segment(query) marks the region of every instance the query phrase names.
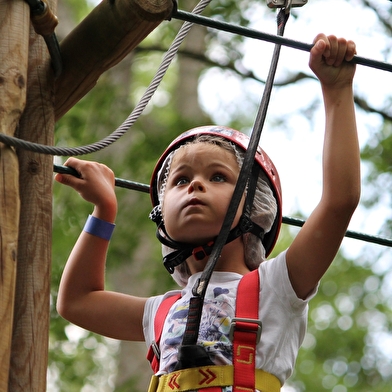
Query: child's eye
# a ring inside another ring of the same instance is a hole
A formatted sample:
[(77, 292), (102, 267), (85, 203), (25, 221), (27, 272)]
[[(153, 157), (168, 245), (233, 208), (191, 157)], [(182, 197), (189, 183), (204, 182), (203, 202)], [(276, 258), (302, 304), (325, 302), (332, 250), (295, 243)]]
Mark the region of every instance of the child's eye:
[(215, 174), (211, 179), (211, 181), (216, 182), (224, 182), (226, 181), (226, 177), (224, 175), (217, 173), (219, 174)]
[(181, 177), (177, 179), (174, 182), (176, 186), (178, 186), (185, 185), (189, 183), (189, 179), (185, 177)]

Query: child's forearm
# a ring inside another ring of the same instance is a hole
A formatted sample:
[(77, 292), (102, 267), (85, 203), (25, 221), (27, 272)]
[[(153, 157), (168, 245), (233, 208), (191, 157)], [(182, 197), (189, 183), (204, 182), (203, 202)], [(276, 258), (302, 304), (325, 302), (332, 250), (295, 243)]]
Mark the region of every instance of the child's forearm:
[(58, 182), (72, 187), (87, 201), (94, 205), (93, 217), (108, 222), (108, 226), (104, 223), (92, 219), (92, 225), (85, 228), (89, 233), (82, 231), (69, 257), (61, 279), (57, 304), (58, 313), (71, 322), (91, 331), (114, 338), (126, 340), (143, 340), (142, 320), (146, 299), (104, 290), (106, 257), (109, 245), (110, 232), (117, 213), (117, 200), (114, 190), (114, 174), (107, 166), (94, 162), (83, 161), (75, 158), (69, 158), (65, 164), (74, 168), (80, 174), (79, 178), (68, 175), (57, 174), (55, 178)]
[(93, 235), (87, 233), (83, 231), (80, 235), (69, 257), (64, 270), (60, 284), (57, 304), (57, 308), (60, 314), (65, 318), (80, 325), (75, 318), (79, 317), (83, 317), (85, 304), (84, 303), (91, 298), (90, 294), (94, 292), (104, 290), (105, 270), (106, 256), (109, 242)]
[(352, 215), (358, 203), (360, 192), (360, 162), (353, 97), (352, 84), (356, 66), (350, 63), (355, 53), (355, 46), (354, 42), (332, 36), (326, 36), (320, 33), (314, 41), (309, 63), (311, 68), (319, 78), (322, 88), (325, 108), (326, 124), (323, 154), (323, 188), (321, 200), (314, 210), (288, 250), (286, 256), (290, 279), (293, 287), (299, 298), (305, 298), (310, 293), (326, 271), (336, 255)]
[(323, 86), (323, 92), (326, 115), (326, 125), (323, 156), (323, 198), (333, 207), (351, 214), (357, 205), (360, 197), (360, 157), (352, 88), (351, 84), (345, 87), (337, 89)]
[(57, 304), (57, 308), (60, 315), (69, 321), (93, 332), (116, 339), (140, 341), (144, 339), (142, 322), (146, 298), (141, 298), (105, 290), (104, 287), (106, 256), (109, 242), (103, 239), (82, 231), (69, 257), (61, 280)]

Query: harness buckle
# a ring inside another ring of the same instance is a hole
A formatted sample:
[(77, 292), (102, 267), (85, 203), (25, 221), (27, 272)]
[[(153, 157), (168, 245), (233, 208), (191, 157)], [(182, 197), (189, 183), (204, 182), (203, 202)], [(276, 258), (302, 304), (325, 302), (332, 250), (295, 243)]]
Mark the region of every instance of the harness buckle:
[[(262, 329), (262, 323), (261, 321), (256, 319), (242, 318), (233, 318), (231, 322), (231, 324), (229, 334), (229, 339), (233, 342), (234, 332), (236, 329), (240, 331), (254, 333), (256, 333), (256, 343), (257, 345), (260, 341)], [(254, 328), (256, 323), (257, 325), (257, 329)], [(249, 325), (243, 325), (245, 324), (243, 323), (247, 324)], [(237, 324), (241, 323), (241, 325)]]
[(155, 340), (153, 342), (152, 340), (151, 347), (158, 361), (160, 360), (160, 350), (158, 345)]
[(212, 248), (214, 244), (214, 241), (211, 241), (206, 244), (207, 245), (199, 246), (193, 249), (192, 254), (195, 258), (195, 259), (199, 261), (210, 255), (211, 253)]

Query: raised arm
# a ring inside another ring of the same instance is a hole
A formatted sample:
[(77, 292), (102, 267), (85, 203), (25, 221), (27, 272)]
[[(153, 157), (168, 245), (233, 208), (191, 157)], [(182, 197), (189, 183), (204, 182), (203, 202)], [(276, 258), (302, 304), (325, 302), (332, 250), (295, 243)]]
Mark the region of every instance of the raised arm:
[[(146, 299), (104, 290), (106, 256), (109, 245), (109, 241), (82, 231), (69, 257), (61, 279), (57, 304), (57, 309), (60, 315), (71, 322), (91, 331), (117, 339), (130, 340), (143, 340), (142, 319)], [(110, 223), (114, 223), (117, 212), (117, 200), (114, 191), (114, 174), (107, 166), (93, 162), (83, 161), (75, 158), (71, 158), (65, 163), (80, 172), (81, 179), (69, 175), (57, 174), (55, 178), (58, 182), (71, 186), (86, 200), (94, 205), (93, 216)]]
[(349, 62), (355, 54), (355, 44), (351, 41), (321, 34), (314, 39), (315, 44), (311, 51), (309, 65), (320, 81), (324, 100), (326, 123), (323, 153), (323, 186), (321, 200), (291, 245), (287, 253), (287, 262), (291, 283), (299, 298), (305, 298), (314, 287), (326, 271), (336, 255), (352, 215), (359, 201), (360, 193), (360, 159), (355, 117), (352, 84), (355, 71), (355, 65)]

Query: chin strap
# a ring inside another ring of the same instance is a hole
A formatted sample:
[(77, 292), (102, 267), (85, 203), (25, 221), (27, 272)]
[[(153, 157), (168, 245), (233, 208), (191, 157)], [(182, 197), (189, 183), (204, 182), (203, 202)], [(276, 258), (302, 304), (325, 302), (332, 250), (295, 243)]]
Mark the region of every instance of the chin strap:
[[(194, 256), (196, 260), (201, 260), (210, 255), (213, 249), (216, 239), (215, 239), (203, 245), (195, 247), (193, 244), (188, 248), (178, 250), (169, 254), (164, 257), (163, 262), (166, 268), (170, 273), (174, 273), (174, 267), (179, 265), (192, 255)], [(231, 242), (244, 234), (249, 232), (255, 235), (261, 239), (264, 237), (264, 230), (258, 225), (251, 221), (249, 217), (244, 214), (241, 217), (238, 225), (230, 231), (226, 241), (226, 244)]]
[[(170, 274), (173, 274), (174, 268), (182, 263), (192, 255), (197, 260), (201, 260), (210, 255), (213, 249), (216, 239), (216, 238), (206, 244), (198, 246), (191, 244), (178, 242), (170, 238), (166, 231), (163, 221), (156, 206), (150, 215), (150, 218), (158, 224), (156, 232), (156, 236), (162, 244), (176, 250), (167, 255), (163, 259), (163, 264)], [(256, 236), (262, 241), (264, 237), (264, 230), (258, 225), (251, 220), (249, 216), (250, 212), (249, 208), (245, 208), (245, 211), (240, 218), (238, 225), (230, 231), (226, 241), (226, 244), (232, 241), (246, 233), (251, 233)]]

